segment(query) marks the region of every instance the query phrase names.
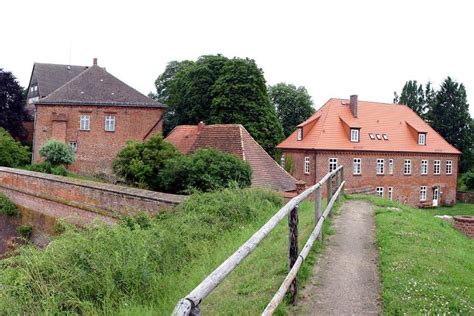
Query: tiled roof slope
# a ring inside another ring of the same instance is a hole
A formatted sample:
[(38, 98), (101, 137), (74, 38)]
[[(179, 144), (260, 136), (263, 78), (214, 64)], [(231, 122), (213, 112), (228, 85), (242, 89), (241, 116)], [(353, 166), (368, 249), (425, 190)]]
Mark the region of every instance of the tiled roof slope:
[(45, 97), (55, 90), (71, 80), (89, 67), (84, 66), (66, 65), (59, 64), (39, 63), (34, 63), (32, 77), (35, 77), (37, 82), (39, 95), (41, 99), (41, 97)]
[[(298, 142), (296, 131), (276, 147), (282, 149), (306, 149), (329, 150), (346, 150), (371, 151), (437, 153), (460, 154), (460, 151), (453, 147), (407, 106), (363, 101), (358, 101), (358, 118), (353, 117), (349, 104), (349, 100), (332, 98), (326, 104), (307, 120), (297, 127), (313, 126), (304, 131), (302, 140)], [(360, 142), (355, 143), (350, 141), (349, 134), (345, 126), (360, 128)], [(417, 132), (427, 133), (426, 145), (418, 145)], [(368, 133), (388, 135), (388, 140), (371, 140)]]
[(266, 152), (252, 137), (242, 125), (238, 124), (218, 124), (201, 127), (185, 125), (177, 126), (165, 139), (175, 145), (180, 152), (187, 154), (192, 152), (200, 148), (214, 148), (224, 152), (233, 154), (248, 162), (252, 169), (252, 186), (268, 187), (274, 190), (281, 191), (292, 191), (296, 189), (296, 180), (271, 158)]
[(77, 76), (41, 100), (37, 104), (81, 105), (100, 105), (123, 106), (165, 107), (164, 105), (155, 101), (139, 92), (118, 79), (99, 66), (95, 65), (82, 72)]

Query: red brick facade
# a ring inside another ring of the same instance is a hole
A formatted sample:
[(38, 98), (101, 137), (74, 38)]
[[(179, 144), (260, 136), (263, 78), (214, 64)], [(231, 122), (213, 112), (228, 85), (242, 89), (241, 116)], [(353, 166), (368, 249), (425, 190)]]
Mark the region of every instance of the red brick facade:
[[(338, 166), (343, 165), (347, 191), (356, 188), (370, 187), (374, 188), (383, 187), (383, 196), (388, 199), (388, 189), (392, 187), (392, 199), (404, 203), (416, 206), (423, 204), (432, 204), (433, 198), (433, 187), (439, 187), (439, 205), (450, 205), (455, 203), (456, 198), (458, 155), (411, 153), (379, 152), (362, 152), (301, 150), (294, 150), (284, 149), (285, 159), (292, 159), (295, 167), (293, 175), (296, 179), (303, 180), (309, 185), (316, 184), (329, 170), (329, 158), (336, 158)], [(361, 158), (361, 175), (353, 175), (353, 158)], [(377, 175), (377, 159), (384, 159), (384, 175)], [(404, 175), (404, 160), (411, 160), (411, 175)], [(428, 160), (428, 175), (421, 175), (421, 160)], [(440, 175), (434, 175), (434, 160), (440, 160)], [(420, 192), (421, 186), (426, 186), (426, 201), (420, 201)], [(446, 175), (446, 164), (448, 160), (452, 161), (452, 175)], [(308, 156), (310, 163), (309, 174), (305, 174), (305, 160)], [(393, 158), (393, 174), (390, 175), (389, 160)]]
[(465, 234), (471, 238), (474, 239), (474, 216), (454, 216), (454, 227), (461, 232)]
[[(157, 133), (162, 131), (162, 118), (165, 108), (111, 106), (83, 106), (37, 105), (34, 140), (34, 162), (42, 161), (38, 150), (50, 139), (56, 139), (67, 143), (77, 143), (76, 161), (70, 166), (70, 170), (85, 174), (110, 174), (113, 160), (117, 154), (125, 145), (128, 140), (142, 141)], [(90, 115), (90, 130), (80, 130), (80, 115)], [(105, 116), (115, 116), (115, 131), (105, 131), (105, 120)]]

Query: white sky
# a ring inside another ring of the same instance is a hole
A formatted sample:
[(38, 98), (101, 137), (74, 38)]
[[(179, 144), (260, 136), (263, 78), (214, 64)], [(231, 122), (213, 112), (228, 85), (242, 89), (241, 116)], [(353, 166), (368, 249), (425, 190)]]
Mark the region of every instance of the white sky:
[(406, 80), (414, 79), (424, 83), (429, 80), (437, 87), (448, 74), (467, 88), (471, 116), (474, 116), (474, 17), (474, 3), (470, 1), (359, 1), (213, 1), (209, 0), (189, 1), (103, 1), (95, 0), (67, 1), (27, 1), (1, 1), (0, 67), (13, 72), (23, 86), (27, 86), (33, 63), (38, 62), (90, 65), (93, 57), (98, 57), (100, 65), (116, 76), (145, 94), (154, 90), (154, 80), (164, 69), (168, 61), (188, 59), (194, 60), (201, 55), (221, 53), (228, 57), (251, 57), (263, 69), (268, 83), (286, 82), (306, 86), (317, 108), (331, 97), (348, 98), (350, 94), (358, 94), (361, 100), (392, 102), (394, 90), (400, 91)]

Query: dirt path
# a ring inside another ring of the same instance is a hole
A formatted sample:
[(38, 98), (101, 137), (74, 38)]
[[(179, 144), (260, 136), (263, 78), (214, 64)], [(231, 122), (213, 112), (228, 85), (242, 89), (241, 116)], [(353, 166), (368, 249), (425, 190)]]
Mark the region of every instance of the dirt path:
[(370, 203), (361, 201), (349, 201), (344, 204), (340, 215), (334, 219), (335, 234), (331, 236), (324, 254), (314, 266), (313, 277), (301, 292), (298, 304), (291, 314), (298, 315), (369, 315), (380, 314), (380, 283), (377, 264), (378, 260), (378, 253), (375, 243), (375, 236), (374, 209)]

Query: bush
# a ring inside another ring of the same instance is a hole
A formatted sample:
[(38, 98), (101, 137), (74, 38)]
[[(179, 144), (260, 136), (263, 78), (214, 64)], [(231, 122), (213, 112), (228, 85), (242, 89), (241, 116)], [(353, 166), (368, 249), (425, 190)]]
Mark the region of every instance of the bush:
[(244, 188), (250, 186), (252, 171), (248, 163), (231, 154), (224, 153), (214, 149), (200, 149), (189, 156), (185, 157), (177, 157), (166, 162), (159, 178), (162, 191), (169, 192), (184, 192), (188, 193), (194, 190), (205, 192), (236, 186)]
[(22, 225), (17, 228), (18, 235), (19, 234), (22, 238), (26, 239), (30, 239), (32, 235), (33, 229), (31, 225)]
[(464, 183), (466, 186), (468, 190), (474, 190), (474, 169), (466, 173), (463, 177)]
[(19, 142), (15, 141), (9, 133), (4, 129), (0, 127), (0, 166), (11, 167), (15, 168), (21, 166), (28, 164), (30, 160), (30, 154), (27, 146), (22, 146)]
[(72, 164), (75, 160), (75, 154), (72, 148), (66, 144), (62, 142), (55, 140), (50, 140), (42, 146), (39, 152), (41, 156), (45, 159), (46, 162), (50, 163), (54, 167), (62, 165), (67, 165)]
[(31, 165), (24, 168), (27, 170), (44, 173), (56, 175), (61, 176), (67, 176), (70, 174), (66, 168), (63, 165), (53, 166), (50, 162), (46, 161), (45, 162)]
[(173, 145), (165, 141), (161, 135), (156, 135), (144, 142), (129, 141), (124, 149), (120, 151), (113, 163), (113, 170), (116, 175), (124, 179), (128, 183), (137, 185), (141, 187), (156, 190), (160, 189), (158, 175), (164, 165), (166, 160), (177, 157), (181, 155)]
[(3, 214), (9, 216), (17, 216), (19, 213), (17, 206), (7, 198), (4, 194), (0, 193), (0, 214)]

